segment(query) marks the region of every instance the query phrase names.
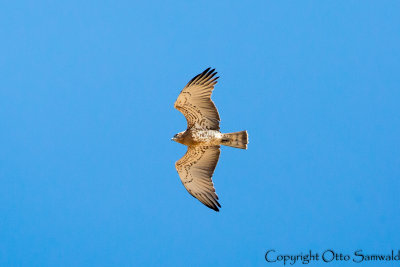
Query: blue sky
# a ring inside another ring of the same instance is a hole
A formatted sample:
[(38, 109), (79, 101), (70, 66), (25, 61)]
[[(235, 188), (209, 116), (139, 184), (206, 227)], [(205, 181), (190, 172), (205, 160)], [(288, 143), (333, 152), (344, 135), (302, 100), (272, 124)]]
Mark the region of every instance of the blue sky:
[[(400, 52), (400, 3), (396, 1), (206, 1), (199, 2), (178, 1), (20, 1), (0, 4), (0, 210), (0, 266), (283, 266), (264, 262), (264, 254), (269, 248), (288, 254), (330, 249), (350, 255), (358, 249), (373, 253), (399, 249), (400, 127)], [(208, 67), (215, 67), (221, 77), (212, 96), (221, 114), (221, 130), (225, 132), (248, 130), (250, 142), (248, 151), (224, 147), (213, 178), (222, 208), (218, 214), (189, 196), (180, 181), (173, 164), (185, 153), (185, 147), (169, 140), (174, 134), (186, 129), (186, 120), (172, 105), (183, 86), (194, 76)]]

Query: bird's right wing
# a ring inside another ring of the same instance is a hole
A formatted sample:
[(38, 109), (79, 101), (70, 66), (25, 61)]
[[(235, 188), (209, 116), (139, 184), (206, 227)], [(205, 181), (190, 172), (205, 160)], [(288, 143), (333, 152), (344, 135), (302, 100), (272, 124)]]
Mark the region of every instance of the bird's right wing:
[(212, 176), (218, 161), (220, 153), (220, 146), (189, 146), (187, 152), (181, 159), (176, 162), (175, 166), (183, 184), (190, 194), (208, 207), (216, 211), (219, 211), (218, 207), (221, 207), (218, 201), (218, 197), (215, 191), (212, 180)]
[(175, 102), (174, 107), (183, 113), (187, 121), (188, 129), (194, 126), (199, 128), (213, 130), (220, 130), (219, 126), (220, 118), (216, 107), (211, 99), (211, 95), (215, 85), (219, 77), (213, 78), (216, 73), (213, 69), (208, 68), (203, 72), (192, 79), (183, 89)]

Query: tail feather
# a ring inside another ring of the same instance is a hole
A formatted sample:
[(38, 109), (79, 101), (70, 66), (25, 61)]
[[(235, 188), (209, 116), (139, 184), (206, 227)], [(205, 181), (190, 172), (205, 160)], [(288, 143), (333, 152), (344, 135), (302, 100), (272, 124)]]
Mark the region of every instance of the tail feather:
[(247, 131), (239, 131), (241, 132), (236, 132), (223, 134), (222, 141), (222, 145), (230, 146), (232, 147), (244, 149), (247, 149), (248, 139), (248, 135)]

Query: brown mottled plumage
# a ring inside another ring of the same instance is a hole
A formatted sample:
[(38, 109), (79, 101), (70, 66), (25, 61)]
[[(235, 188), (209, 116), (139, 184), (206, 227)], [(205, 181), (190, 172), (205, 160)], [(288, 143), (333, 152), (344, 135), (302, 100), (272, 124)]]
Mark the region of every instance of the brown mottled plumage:
[(247, 131), (224, 134), (219, 131), (220, 129), (219, 125), (220, 119), (217, 109), (210, 96), (219, 77), (213, 77), (218, 73), (213, 69), (208, 68), (203, 72), (195, 77), (184, 87), (175, 103), (174, 107), (183, 113), (187, 121), (187, 130), (179, 133), (174, 136), (172, 140), (188, 146), (187, 152), (175, 165), (183, 184), (189, 193), (208, 207), (216, 211), (219, 211), (218, 207), (221, 207), (218, 201), (218, 197), (215, 191), (212, 180), (212, 176), (218, 161), (220, 153), (220, 145), (224, 145), (243, 149), (247, 149), (248, 139)]

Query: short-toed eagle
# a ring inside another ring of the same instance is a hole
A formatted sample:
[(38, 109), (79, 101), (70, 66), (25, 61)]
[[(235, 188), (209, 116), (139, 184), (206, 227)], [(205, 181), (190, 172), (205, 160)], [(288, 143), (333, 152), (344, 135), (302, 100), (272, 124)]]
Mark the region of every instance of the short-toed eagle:
[(188, 148), (186, 153), (181, 159), (176, 162), (175, 166), (183, 184), (189, 193), (211, 209), (218, 211), (221, 206), (218, 201), (218, 197), (213, 186), (212, 177), (220, 155), (220, 145), (230, 146), (243, 149), (247, 149), (248, 139), (247, 131), (243, 131), (225, 134), (221, 133), (219, 125), (220, 119), (217, 109), (210, 96), (219, 77), (213, 77), (218, 73), (213, 69), (208, 68), (200, 74), (196, 76), (184, 87), (176, 101), (174, 107), (185, 115), (187, 122), (187, 130), (177, 134), (171, 139), (177, 142), (186, 145)]

